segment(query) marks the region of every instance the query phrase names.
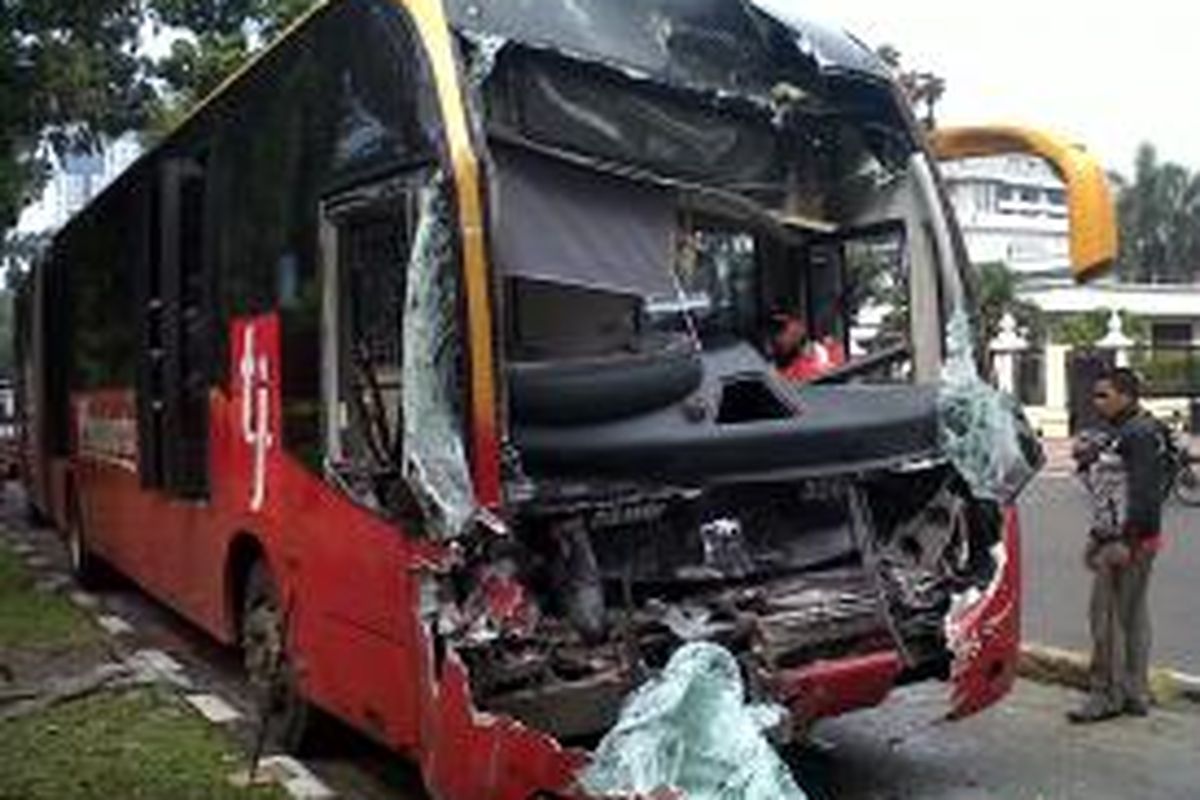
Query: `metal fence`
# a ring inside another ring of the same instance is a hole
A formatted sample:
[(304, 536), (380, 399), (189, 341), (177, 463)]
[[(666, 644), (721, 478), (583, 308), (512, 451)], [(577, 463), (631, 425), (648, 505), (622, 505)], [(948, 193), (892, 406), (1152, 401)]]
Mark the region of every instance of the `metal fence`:
[(1200, 397), (1200, 345), (1159, 345), (1151, 347), (1138, 347), (1130, 351), (1130, 364), (1144, 380), (1143, 393), (1149, 397)]
[(1046, 402), (1046, 379), (1045, 352), (1039, 348), (1027, 350), (1015, 354), (1014, 363), (1014, 384), (1017, 399), (1026, 406), (1043, 406)]

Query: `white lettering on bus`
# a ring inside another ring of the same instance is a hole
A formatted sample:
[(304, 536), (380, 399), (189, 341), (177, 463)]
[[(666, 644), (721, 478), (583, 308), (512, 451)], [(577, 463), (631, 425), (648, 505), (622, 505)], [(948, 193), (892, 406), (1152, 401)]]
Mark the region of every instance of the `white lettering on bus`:
[(107, 412), (95, 413), (90, 399), (81, 399), (78, 405), (79, 452), (81, 456), (108, 463), (132, 471), (137, 470), (137, 438), (136, 421), (132, 417), (115, 415)]
[(273, 443), (273, 438), (270, 429), (270, 391), (269, 387), (270, 367), (267, 357), (256, 353), (256, 330), (252, 324), (245, 328), (243, 336), (243, 352), (239, 367), (242, 382), (241, 401), (241, 412), (244, 441), (253, 448), (253, 473), (249, 507), (252, 512), (262, 511), (266, 496), (266, 455)]

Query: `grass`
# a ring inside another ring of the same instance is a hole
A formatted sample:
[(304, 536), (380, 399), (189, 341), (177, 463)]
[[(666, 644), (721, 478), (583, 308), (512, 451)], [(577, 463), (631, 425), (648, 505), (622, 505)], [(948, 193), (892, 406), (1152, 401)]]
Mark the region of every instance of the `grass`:
[(97, 628), (65, 598), (59, 595), (35, 590), (32, 579), (15, 554), (0, 544), (0, 651), (7, 649), (34, 650), (60, 649), (95, 641), (100, 634)]
[[(280, 800), (287, 795), (277, 786), (235, 787), (228, 776), (245, 767), (245, 759), (223, 733), (196, 715), (166, 690), (154, 688), (98, 694), (0, 724), (0, 800)], [(102, 641), (102, 634), (86, 615), (60, 595), (36, 590), (30, 575), (15, 554), (0, 545), (0, 663), (5, 653), (17, 654), (22, 661), (46, 665), (77, 657), (79, 670), (91, 662), (88, 645)]]
[(234, 787), (228, 777), (244, 765), (244, 758), (236, 755), (223, 734), (180, 705), (178, 700), (157, 689), (115, 694), (103, 694), (65, 705), (33, 717), (0, 724), (0, 800), (136, 800), (283, 799), (286, 795), (278, 786)]

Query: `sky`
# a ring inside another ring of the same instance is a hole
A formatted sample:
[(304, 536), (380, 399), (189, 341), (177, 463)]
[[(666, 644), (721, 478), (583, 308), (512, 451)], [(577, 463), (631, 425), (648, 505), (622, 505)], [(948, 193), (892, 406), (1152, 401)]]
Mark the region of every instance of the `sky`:
[(1098, 0), (1007, 0), (987, 3), (964, 0), (759, 0), (764, 6), (781, 8), (846, 29), (873, 47), (886, 42), (898, 48), (907, 67), (936, 72), (947, 80), (947, 92), (937, 111), (940, 124), (1008, 122), (1038, 125), (1065, 133), (1099, 155), (1108, 167), (1129, 175), (1137, 146), (1144, 140), (1155, 144), (1161, 157), (1200, 171), (1200, 3), (1147, 0), (1106, 4)]

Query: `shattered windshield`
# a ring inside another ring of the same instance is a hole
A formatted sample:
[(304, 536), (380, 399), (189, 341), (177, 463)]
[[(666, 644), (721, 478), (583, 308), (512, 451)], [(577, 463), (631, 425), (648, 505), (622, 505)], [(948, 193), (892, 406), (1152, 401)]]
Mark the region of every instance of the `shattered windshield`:
[(883, 364), (888, 379), (908, 377), (907, 223), (895, 217), (889, 199), (906, 181), (910, 143), (883, 115), (861, 116), (863, 86), (845, 88), (837, 103), (813, 90), (781, 81), (768, 97), (679, 89), (558, 52), (512, 45), (489, 52), (489, 70), (482, 93), (496, 174), (495, 259), (509, 280), (514, 353), (549, 357), (644, 349), (646, 338), (665, 331), (690, 338), (701, 348), (746, 342), (795, 380), (813, 380), (876, 353), (895, 353), (896, 363)]
[[(906, 264), (902, 226), (891, 226), (816, 237), (806, 244), (789, 248), (738, 228), (709, 226), (694, 228), (684, 221), (678, 233), (671, 292), (645, 297), (643, 312), (648, 328), (691, 334), (704, 347), (715, 347), (741, 341), (757, 346), (765, 356), (797, 378), (812, 379), (862, 358), (908, 348), (908, 329)], [(810, 364), (807, 368), (792, 364), (797, 360)]]

